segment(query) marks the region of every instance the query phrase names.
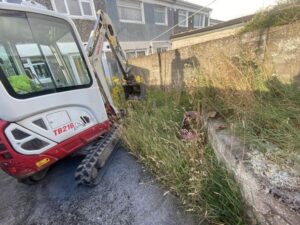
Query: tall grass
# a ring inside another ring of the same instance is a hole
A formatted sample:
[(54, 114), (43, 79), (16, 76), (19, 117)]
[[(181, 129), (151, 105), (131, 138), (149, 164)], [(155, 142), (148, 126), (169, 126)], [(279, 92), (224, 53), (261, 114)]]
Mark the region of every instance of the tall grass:
[(192, 211), (199, 214), (212, 224), (220, 224), (233, 225), (246, 224), (245, 219), (245, 212), (240, 191), (232, 176), (218, 163), (212, 150), (206, 143), (206, 138), (200, 123), (198, 124), (199, 137), (196, 142), (184, 142), (180, 139), (178, 134), (182, 118), (185, 111), (193, 108), (193, 103), (187, 93), (179, 91), (173, 91), (165, 92), (158, 90), (149, 90), (146, 101), (132, 103), (128, 108), (128, 115), (125, 121), (125, 127), (123, 135), (123, 139), (131, 150), (156, 176), (159, 181), (174, 194), (180, 197), (185, 206), (188, 211)]
[(299, 165), (300, 137), (300, 89), (295, 80), (282, 80), (271, 72), (272, 70), (259, 63), (245, 52), (238, 56), (231, 58), (223, 54), (212, 52), (213, 61), (203, 59), (204, 68), (200, 68), (195, 78), (185, 82), (186, 87), (185, 91), (173, 90), (166, 92), (154, 89), (149, 92), (146, 101), (131, 103), (128, 107), (128, 116), (125, 120), (125, 131), (123, 135), (124, 141), (135, 155), (142, 160), (149, 169), (156, 175), (157, 179), (173, 193), (179, 196), (187, 209), (203, 215), (211, 224), (246, 224), (244, 207), (240, 191), (232, 176), (226, 172), (223, 167), (219, 165), (212, 150), (206, 142), (206, 136), (202, 128), (202, 124), (198, 123), (199, 137), (197, 142), (184, 142), (180, 140), (178, 133), (184, 112), (190, 110), (205, 111), (215, 111), (227, 121), (232, 131), (239, 135), (250, 145), (263, 152), (269, 159), (283, 164), (288, 160), (290, 165)]
[(256, 14), (252, 20), (248, 22), (242, 30), (241, 33), (243, 33), (257, 30), (261, 29), (265, 29), (271, 27), (283, 25), (298, 22), (300, 21), (300, 0), (281, 0), (283, 1), (278, 1), (278, 4), (266, 10), (264, 10)]
[(300, 154), (300, 91), (299, 84), (294, 80), (282, 80), (265, 67), (249, 57), (250, 54), (243, 54), (235, 58), (231, 58), (217, 53), (214, 57), (214, 62), (209, 64), (206, 69), (199, 72), (198, 82), (198, 86), (190, 90), (190, 94), (195, 99), (207, 110), (212, 110), (216, 111), (232, 125), (232, 131), (238, 134), (250, 144), (267, 155), (272, 160), (283, 163), (288, 160), (295, 164), (299, 164), (297, 158)]

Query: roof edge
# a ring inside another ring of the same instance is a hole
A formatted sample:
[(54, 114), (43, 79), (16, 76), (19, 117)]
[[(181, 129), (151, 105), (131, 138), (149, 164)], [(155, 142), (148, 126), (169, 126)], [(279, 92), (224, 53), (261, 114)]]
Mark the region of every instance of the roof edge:
[[(212, 11), (212, 8), (206, 7), (205, 6), (196, 4), (189, 2), (181, 0), (160, 0), (156, 2), (163, 2), (179, 6), (184, 6), (188, 8), (196, 10), (198, 9), (202, 9), (202, 8), (207, 11)], [(153, 0), (155, 1), (157, 0)]]
[(202, 5), (196, 4), (189, 2), (181, 0), (173, 0), (173, 3), (174, 1), (177, 5), (178, 3), (180, 4), (194, 8), (196, 7), (200, 9), (203, 8), (207, 10), (212, 11), (212, 8), (206, 7)]
[(171, 40), (174, 39), (188, 36), (192, 35), (199, 34), (209, 31), (217, 30), (223, 28), (239, 24), (248, 22), (250, 20), (255, 16), (255, 14), (251, 14), (253, 15), (250, 15), (238, 18), (224, 22), (217, 24), (213, 26), (209, 26), (204, 28), (194, 30), (180, 33), (178, 34), (172, 35), (170, 38)]

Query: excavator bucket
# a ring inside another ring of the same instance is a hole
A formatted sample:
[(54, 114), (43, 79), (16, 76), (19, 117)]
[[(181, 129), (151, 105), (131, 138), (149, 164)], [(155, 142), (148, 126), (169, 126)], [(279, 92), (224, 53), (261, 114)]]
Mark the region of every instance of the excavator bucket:
[(130, 75), (132, 76), (129, 76), (124, 85), (123, 85), (125, 97), (126, 100), (140, 100), (144, 98), (145, 94), (145, 86), (142, 81), (141, 76), (136, 76)]

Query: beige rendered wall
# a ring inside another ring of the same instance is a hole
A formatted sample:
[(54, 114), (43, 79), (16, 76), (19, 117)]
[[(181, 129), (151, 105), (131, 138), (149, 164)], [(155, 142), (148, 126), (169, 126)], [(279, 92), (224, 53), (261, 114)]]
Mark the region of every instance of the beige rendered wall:
[(274, 73), (284, 79), (289, 79), (300, 76), (300, 23), (292, 24), (244, 34), (242, 35), (234, 35), (214, 40), (212, 40), (166, 52), (161, 54), (155, 54), (144, 57), (132, 59), (128, 62), (132, 65), (135, 74), (142, 75), (148, 85), (161, 86), (176, 86), (181, 84), (185, 81), (188, 81), (190, 76), (195, 72), (195, 68), (205, 68), (213, 65), (214, 59), (214, 55), (219, 54), (223, 54), (229, 57), (233, 57), (238, 56), (245, 52), (258, 61), (262, 62), (270, 67)]

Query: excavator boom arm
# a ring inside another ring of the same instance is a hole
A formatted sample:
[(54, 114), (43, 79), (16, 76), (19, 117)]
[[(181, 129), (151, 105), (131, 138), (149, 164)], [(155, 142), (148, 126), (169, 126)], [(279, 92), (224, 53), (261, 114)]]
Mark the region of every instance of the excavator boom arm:
[(87, 47), (87, 53), (94, 68), (95, 73), (99, 80), (99, 84), (103, 94), (105, 95), (106, 100), (108, 100), (113, 107), (113, 104), (109, 90), (105, 78), (102, 74), (103, 74), (101, 60), (102, 53), (104, 41), (107, 40), (110, 46), (112, 52), (115, 58), (122, 73), (122, 80), (126, 82), (123, 85), (125, 95), (125, 99), (139, 99), (143, 97), (144, 93), (142, 86), (142, 84), (137, 83), (135, 76), (130, 73), (130, 69), (126, 55), (123, 50), (118, 40), (114, 29), (111, 21), (109, 17), (102, 9), (97, 12), (97, 19), (92, 32), (91, 32)]
[(87, 53), (90, 58), (94, 58), (101, 57), (102, 49), (103, 51), (103, 46), (105, 39), (107, 40), (119, 66), (122, 72), (123, 76), (123, 77), (126, 81), (128, 78), (128, 73), (129, 71), (127, 59), (126, 55), (121, 47), (116, 35), (111, 21), (109, 17), (103, 10), (99, 10), (97, 13), (97, 19), (92, 32), (91, 33), (88, 43), (87, 48)]

